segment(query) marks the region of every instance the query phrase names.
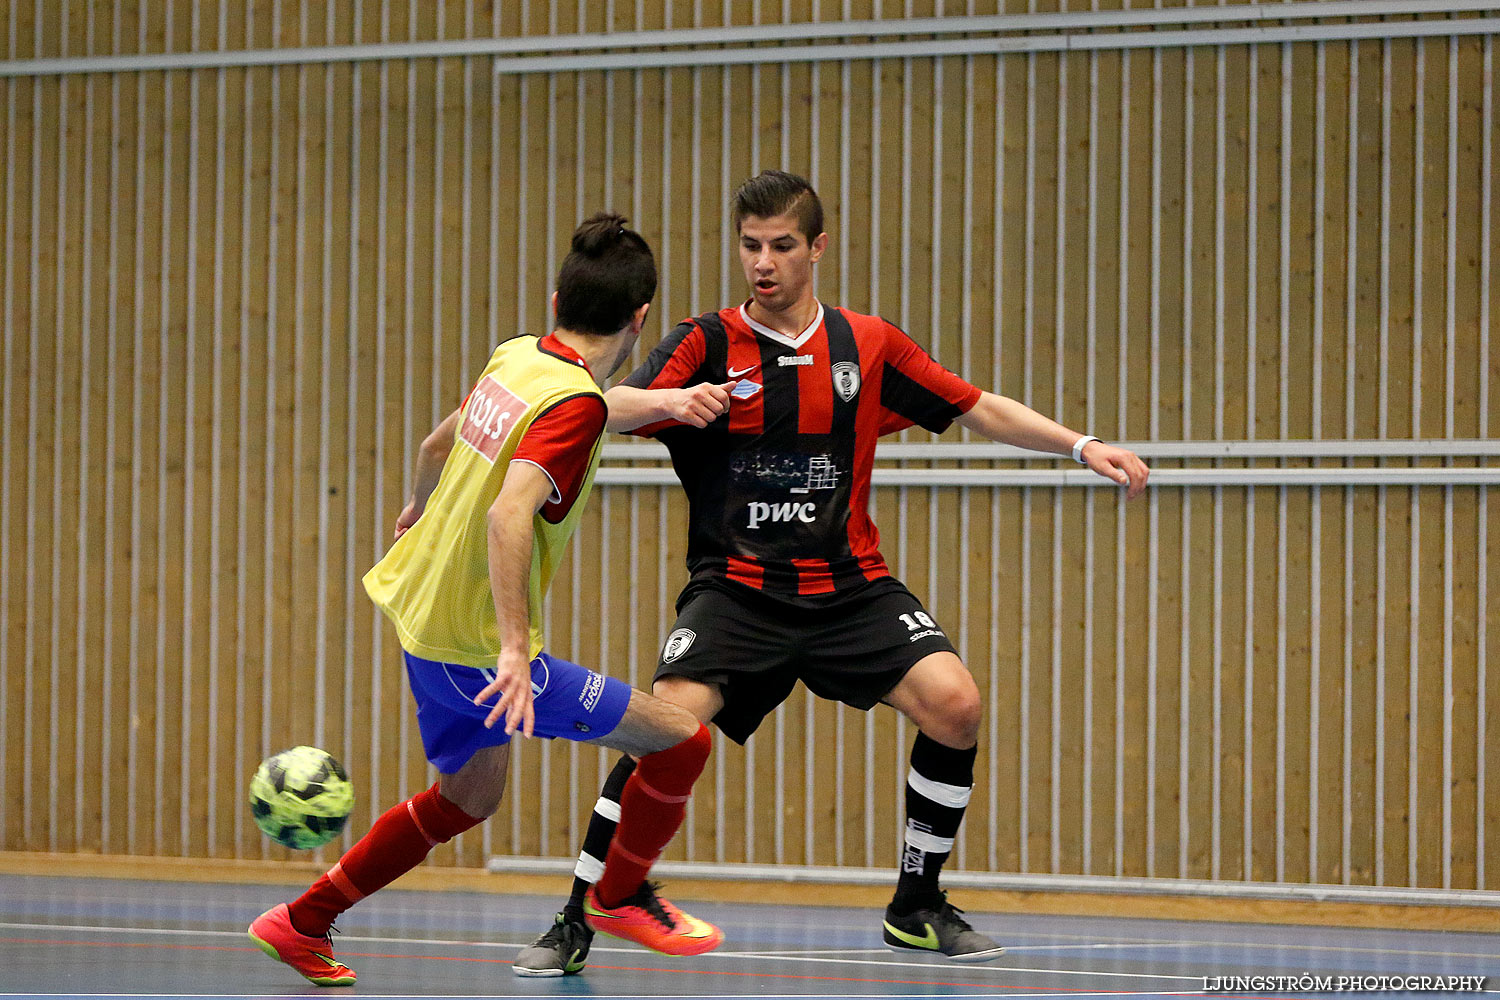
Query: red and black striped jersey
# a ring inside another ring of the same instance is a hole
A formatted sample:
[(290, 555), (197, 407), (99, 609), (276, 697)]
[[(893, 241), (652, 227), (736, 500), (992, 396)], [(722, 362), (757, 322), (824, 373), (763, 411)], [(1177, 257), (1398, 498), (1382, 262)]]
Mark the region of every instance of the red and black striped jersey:
[(669, 420), (647, 425), (632, 433), (656, 437), (668, 447), (675, 470), (688, 496), (690, 517), (687, 563), (694, 583), (729, 579), (791, 603), (824, 604), (843, 592), (889, 575), (868, 508), (876, 439), (915, 424), (939, 433), (977, 402), (982, 392), (943, 367), (897, 327), (880, 318), (820, 305), (812, 325), (793, 338), (751, 321), (743, 305), (692, 318), (678, 325), (621, 384), (638, 388), (661, 389), (740, 380), (732, 391), (729, 411), (703, 430)]

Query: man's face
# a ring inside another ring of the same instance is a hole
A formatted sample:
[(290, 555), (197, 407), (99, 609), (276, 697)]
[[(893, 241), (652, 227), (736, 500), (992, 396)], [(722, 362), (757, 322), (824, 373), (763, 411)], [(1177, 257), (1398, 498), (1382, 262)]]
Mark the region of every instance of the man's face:
[(827, 241), (827, 234), (819, 234), (811, 245), (799, 228), (796, 216), (790, 212), (769, 219), (748, 215), (741, 220), (739, 238), (739, 257), (754, 301), (767, 311), (780, 312), (792, 307), (811, 292), (814, 264), (821, 256)]

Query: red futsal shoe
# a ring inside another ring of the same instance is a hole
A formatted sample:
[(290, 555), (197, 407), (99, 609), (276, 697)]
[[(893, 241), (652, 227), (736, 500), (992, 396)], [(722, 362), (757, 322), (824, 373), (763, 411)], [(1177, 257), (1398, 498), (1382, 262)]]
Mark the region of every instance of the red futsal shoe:
[(330, 938), (326, 935), (322, 937), (310, 937), (297, 931), (291, 922), (287, 904), (279, 904), (257, 918), (248, 928), (248, 934), (258, 947), (268, 955), (290, 966), (316, 986), (353, 986), (356, 981), (356, 973), (333, 957)]
[(674, 955), (699, 955), (717, 948), (723, 941), (722, 931), (715, 926), (684, 913), (671, 903), (655, 894), (658, 886), (646, 881), (637, 892), (612, 909), (601, 905), (595, 893), (596, 887), (590, 887), (583, 904), (586, 922), (593, 929), (635, 942), (662, 953)]

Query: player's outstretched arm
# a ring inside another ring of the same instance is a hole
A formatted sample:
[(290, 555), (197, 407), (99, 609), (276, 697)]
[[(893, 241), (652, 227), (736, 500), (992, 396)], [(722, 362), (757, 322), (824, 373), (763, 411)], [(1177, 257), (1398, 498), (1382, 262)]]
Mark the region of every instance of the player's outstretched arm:
[(453, 411), (425, 438), (419, 447), (413, 481), (413, 492), (408, 503), (398, 516), (394, 536), (397, 540), (416, 522), (425, 509), (426, 502), (437, 485), (444, 465), (453, 445), (461, 410), (461, 408)]
[(511, 735), (519, 729), (530, 738), (534, 723), (530, 669), (530, 628), (528, 599), (534, 540), (534, 518), (554, 491), (552, 480), (540, 467), (528, 461), (511, 461), (499, 493), (487, 514), (488, 566), (502, 649), (496, 663), (496, 678), (475, 697), (475, 704), (482, 705), (499, 695), (484, 724), (492, 728), (504, 715), (506, 732)]
[[(994, 441), (1037, 451), (1071, 456), (1074, 445), (1083, 436), (1010, 398), (984, 391), (972, 409), (957, 418), (960, 424)], [(1145, 489), (1150, 470), (1140, 458), (1130, 451), (1094, 439), (1084, 446), (1079, 457), (1094, 472), (1127, 487), (1127, 498), (1133, 499)]]
[(728, 409), (730, 394), (739, 379), (720, 384), (704, 383), (689, 387), (653, 389), (642, 389), (618, 384), (608, 390), (604, 396), (608, 409), (606, 428), (611, 432), (624, 433), (649, 424), (669, 420), (698, 428), (705, 428)]

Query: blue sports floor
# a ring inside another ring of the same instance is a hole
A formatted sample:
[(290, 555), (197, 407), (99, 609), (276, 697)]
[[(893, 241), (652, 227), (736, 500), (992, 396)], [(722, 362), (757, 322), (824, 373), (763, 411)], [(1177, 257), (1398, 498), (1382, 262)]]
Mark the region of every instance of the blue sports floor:
[[(549, 980), (523, 980), (511, 974), (510, 959), (546, 925), (555, 900), (476, 893), (380, 892), (345, 915), (334, 949), (361, 977), (353, 989), (318, 989), (261, 953), (245, 938), (245, 926), (262, 910), (296, 895), (287, 887), (95, 880), (72, 877), (0, 876), (0, 997), (578, 997), (605, 998), (754, 997), (1147, 997), (1204, 995), (1204, 977), (1239, 975), (1487, 975), (1486, 992), (1500, 992), (1500, 926), (1495, 934), (1380, 931), (1071, 917), (970, 914), (976, 926), (1006, 944), (1009, 952), (993, 963), (969, 966), (886, 951), (879, 944), (880, 911), (694, 903), (689, 910), (724, 927), (727, 939), (719, 952), (677, 960), (599, 935), (583, 975)], [(1318, 996), (1281, 989), (1245, 991), (1237, 996)]]

